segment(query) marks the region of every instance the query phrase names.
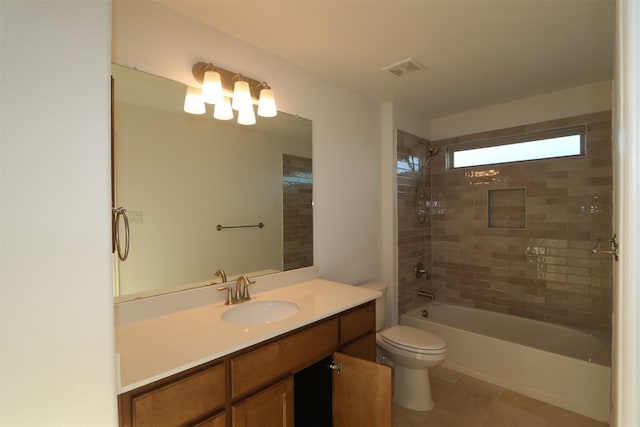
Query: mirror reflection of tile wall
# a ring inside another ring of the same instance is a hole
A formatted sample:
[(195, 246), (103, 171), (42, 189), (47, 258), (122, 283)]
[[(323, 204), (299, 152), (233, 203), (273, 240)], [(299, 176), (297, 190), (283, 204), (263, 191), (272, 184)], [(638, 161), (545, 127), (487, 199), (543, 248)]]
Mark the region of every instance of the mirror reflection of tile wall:
[(283, 266), (285, 271), (313, 265), (313, 233), (312, 178), (312, 159), (293, 155), (283, 154)]

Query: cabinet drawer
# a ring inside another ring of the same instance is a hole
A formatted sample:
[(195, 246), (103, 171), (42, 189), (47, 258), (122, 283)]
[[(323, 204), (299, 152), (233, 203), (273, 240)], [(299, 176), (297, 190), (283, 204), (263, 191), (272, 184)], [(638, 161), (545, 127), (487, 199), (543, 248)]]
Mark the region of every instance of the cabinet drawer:
[(372, 301), (361, 308), (356, 309), (340, 316), (340, 343), (345, 344), (370, 332), (375, 332), (375, 301)]
[(223, 363), (175, 381), (163, 387), (147, 392), (132, 399), (132, 417), (134, 426), (173, 426), (182, 424), (202, 417), (225, 403), (225, 371)]
[(233, 398), (286, 374), (292, 374), (336, 350), (339, 344), (339, 320), (335, 318), (290, 336), (280, 339), (243, 355), (231, 359), (231, 388)]

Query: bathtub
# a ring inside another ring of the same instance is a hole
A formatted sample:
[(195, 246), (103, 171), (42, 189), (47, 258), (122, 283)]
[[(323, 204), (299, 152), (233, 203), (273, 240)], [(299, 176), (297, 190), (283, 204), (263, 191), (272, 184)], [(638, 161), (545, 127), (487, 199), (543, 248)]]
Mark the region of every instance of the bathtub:
[[(448, 344), (447, 358), (443, 366), (568, 410), (608, 423), (610, 408), (610, 347), (604, 337), (597, 337), (576, 329), (484, 310), (440, 303), (431, 303), (401, 314), (400, 324), (416, 327), (434, 333), (444, 339)], [(427, 310), (428, 318), (423, 317), (423, 310)]]

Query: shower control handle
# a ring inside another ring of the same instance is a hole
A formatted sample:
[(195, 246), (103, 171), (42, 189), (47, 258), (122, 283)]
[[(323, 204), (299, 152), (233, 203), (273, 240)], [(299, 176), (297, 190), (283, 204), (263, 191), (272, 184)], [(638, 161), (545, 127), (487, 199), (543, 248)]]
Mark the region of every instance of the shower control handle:
[(601, 238), (597, 238), (595, 247), (591, 250), (593, 254), (602, 253), (609, 254), (614, 256), (615, 261), (619, 261), (619, 245), (617, 241), (616, 234), (614, 234), (611, 240), (608, 240), (608, 242), (612, 243), (612, 250), (600, 250), (600, 246), (603, 240)]
[(418, 262), (414, 268), (413, 270), (415, 274), (416, 278), (420, 278), (427, 273), (427, 272), (424, 267), (424, 265), (420, 262)]

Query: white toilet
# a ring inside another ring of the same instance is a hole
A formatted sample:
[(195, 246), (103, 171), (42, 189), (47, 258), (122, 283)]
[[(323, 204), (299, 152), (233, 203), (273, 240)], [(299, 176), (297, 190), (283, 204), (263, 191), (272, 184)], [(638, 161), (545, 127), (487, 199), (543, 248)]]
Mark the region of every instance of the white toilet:
[(380, 283), (368, 283), (360, 286), (383, 293), (376, 301), (376, 326), (377, 330), (376, 339), (378, 350), (382, 353), (383, 359), (387, 359), (392, 362), (393, 370), (393, 401), (400, 406), (417, 411), (425, 411), (433, 408), (428, 369), (438, 365), (445, 360), (447, 348), (446, 342), (436, 335), (417, 328), (399, 325), (384, 329), (386, 309), (386, 299), (387, 285)]

